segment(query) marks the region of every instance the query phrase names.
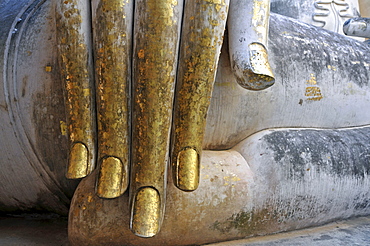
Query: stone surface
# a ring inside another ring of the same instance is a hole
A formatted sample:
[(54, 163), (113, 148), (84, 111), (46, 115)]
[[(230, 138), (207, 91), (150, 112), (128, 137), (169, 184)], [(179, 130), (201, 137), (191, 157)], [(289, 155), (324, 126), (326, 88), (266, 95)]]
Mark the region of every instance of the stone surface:
[(365, 125), (370, 122), (370, 112), (362, 110), (368, 107), (370, 101), (367, 95), (369, 88), (370, 75), (369, 71), (370, 57), (369, 58), (370, 47), (350, 38), (308, 25), (293, 19), (271, 13), (268, 53), (270, 62), (276, 79), (274, 86), (262, 91), (248, 91), (238, 85), (231, 71), (226, 47), (222, 50), (217, 77), (207, 120), (207, 125), (204, 145), (204, 149), (226, 149), (230, 148), (255, 132), (271, 128), (302, 127), (333, 128), (349, 127)]
[(169, 179), (167, 195), (166, 211), (161, 230), (154, 238), (141, 238), (134, 235), (129, 228), (128, 193), (117, 199), (110, 200), (97, 198), (94, 191), (95, 175), (90, 176), (81, 182), (72, 201), (69, 219), (69, 237), (73, 245), (185, 245), (224, 241), (228, 239), (238, 237), (244, 229), (237, 227), (230, 232), (222, 232), (222, 228), (218, 228), (218, 221), (227, 221), (234, 216), (244, 223), (248, 218), (248, 212), (243, 212), (251, 202), (251, 187), (253, 178), (250, 170), (244, 159), (234, 150), (216, 152), (212, 151), (203, 151), (203, 161), (201, 167), (201, 184), (195, 192), (183, 192), (174, 187), (173, 182)]
[(370, 17), (370, 0), (359, 0), (360, 10), (362, 18), (363, 17)]
[[(204, 148), (218, 150), (230, 148), (252, 134), (265, 129), (279, 127), (321, 127), (328, 128), (349, 127), (368, 124), (370, 120), (370, 111), (364, 109), (369, 106), (368, 88), (370, 59), (367, 55), (370, 48), (357, 41), (319, 29), (279, 15), (271, 14), (270, 33), (268, 50), (271, 64), (276, 76), (275, 86), (260, 92), (245, 90), (238, 85), (230, 68), (227, 45), (223, 48), (208, 117)], [(65, 116), (63, 105), (62, 85), (59, 79), (59, 71), (55, 46), (54, 6), (52, 1), (34, 0), (28, 7), (25, 1), (1, 1), (0, 18), (4, 25), (0, 32), (0, 56), (1, 77), (0, 96), (1, 140), (0, 145), (2, 152), (0, 178), (0, 209), (4, 211), (26, 210), (47, 210), (67, 215), (69, 202), (77, 182), (69, 181), (64, 177), (67, 154), (67, 139), (64, 126)], [(18, 21), (18, 15), (23, 19)]]
[[(369, 213), (368, 190), (369, 185), (366, 137), (369, 133), (327, 135), (327, 141), (320, 141), (321, 135), (313, 132), (300, 135), (290, 129), (286, 132), (265, 132), (252, 136), (235, 150), (214, 152), (206, 151), (203, 157), (202, 184), (199, 190), (193, 193), (183, 193), (174, 189), (170, 180), (167, 210), (161, 233), (153, 239), (137, 239), (129, 230), (127, 195), (115, 200), (99, 200), (94, 194), (95, 177), (91, 177), (83, 182), (77, 192), (71, 212), (70, 239), (77, 245), (100, 243), (100, 239), (109, 244), (185, 244), (213, 242), (294, 229), (323, 223), (331, 220)], [(272, 14), (269, 49), (271, 63), (274, 71), (278, 71), (275, 86), (261, 92), (247, 91), (238, 86), (231, 71), (225, 46), (221, 58), (207, 124), (205, 148), (222, 150), (231, 147), (255, 133), (270, 128), (304, 127), (331, 128), (351, 127), (368, 124), (370, 120), (369, 101), (369, 47), (348, 38), (298, 22), (282, 16)], [(9, 3), (9, 13), (2, 15), (6, 28), (0, 30), (1, 69), (1, 78), (6, 78), (0, 90), (1, 141), (0, 146), (3, 152), (0, 176), (0, 207), (4, 210), (50, 210), (66, 214), (75, 183), (64, 179), (64, 165), (66, 158), (66, 138), (63, 128), (64, 115), (60, 80), (56, 79), (59, 73), (56, 63), (53, 8), (51, 1), (36, 1), (28, 8), (21, 2), (2, 1), (0, 10)], [(243, 150), (249, 143), (254, 147)], [(18, 11), (23, 20), (17, 20)], [(29, 66), (37, 61), (38, 66)], [(353, 147), (354, 152), (345, 151)], [(44, 83), (30, 83), (40, 80)], [(260, 152), (267, 147), (269, 151)]]
[[(317, 225), (342, 218), (369, 214), (369, 162), (367, 156), (369, 128), (349, 128), (368, 124), (370, 113), (364, 110), (369, 104), (368, 92), (369, 88), (369, 48), (352, 39), (281, 16), (271, 14), (269, 47), (273, 69), (277, 72), (275, 86), (259, 92), (245, 90), (238, 86), (232, 76), (227, 56), (222, 55), (208, 120), (205, 147), (213, 149), (230, 148), (242, 141), (233, 151), (205, 151), (202, 163), (205, 168), (201, 170), (201, 185), (196, 192), (183, 193), (175, 189), (169, 180), (166, 213), (161, 231), (155, 238), (143, 239), (135, 237), (129, 230), (128, 196), (113, 200), (100, 200), (94, 194), (95, 176), (81, 182), (71, 205), (69, 235), (74, 245), (92, 245), (102, 241), (110, 244), (145, 245), (182, 245), (208, 243), (279, 232)], [(305, 129), (295, 130), (290, 128), (325, 128), (329, 130)], [(342, 131), (327, 128), (347, 128)]]
[[(294, 246), (298, 245), (317, 246), (330, 246), (335, 245), (341, 246), (356, 245), (361, 246), (370, 245), (370, 217), (360, 217), (354, 219), (339, 221), (322, 226), (290, 232), (239, 240), (213, 244), (206, 244), (212, 246), (271, 246)], [(20, 217), (0, 217), (0, 245), (9, 246), (66, 246), (70, 245), (67, 238), (67, 220), (64, 218), (56, 218), (52, 216), (42, 216), (34, 214), (32, 216)]]
[(53, 215), (30, 214), (26, 215), (15, 217), (0, 217), (0, 245), (9, 246), (65, 246), (69, 245), (67, 235), (67, 219)]
[(273, 235), (240, 240), (214, 244), (207, 244), (210, 246), (283, 246), (295, 246), (299, 245), (318, 246), (343, 246), (354, 245), (361, 246), (370, 245), (370, 217), (360, 217), (350, 220), (340, 221), (317, 227), (294, 231), (295, 232), (282, 233)]
[(72, 201), (69, 220), (69, 237), (73, 245), (144, 245), (186, 245), (210, 243), (293, 230), (314, 226), (336, 220), (370, 214), (370, 206), (369, 145), (370, 126), (338, 130), (308, 129), (279, 129), (262, 131), (247, 138), (232, 150), (224, 151), (204, 151), (202, 158), (201, 184), (195, 192), (187, 193), (177, 190), (169, 179), (165, 218), (160, 233), (154, 237), (145, 239), (134, 236), (129, 229), (128, 195), (118, 199), (106, 200), (98, 198), (94, 192), (95, 175), (93, 175), (81, 182)]
[[(344, 22), (350, 18), (359, 17), (360, 15), (360, 8), (358, 0), (343, 0), (339, 2), (334, 1), (294, 0), (271, 0), (271, 11), (277, 13), (297, 19), (301, 21), (315, 26), (324, 28), (324, 29), (338, 33), (343, 34), (342, 26)], [(364, 2), (361, 7), (365, 9)]]
[(78, 182), (65, 179), (65, 165), (68, 153), (66, 132), (63, 126), (65, 119), (62, 84), (59, 78), (59, 70), (57, 64), (57, 56), (55, 46), (55, 35), (54, 8), (53, 1), (35, 0), (10, 1), (6, 0), (0, 2), (0, 21), (3, 25), (0, 29), (0, 116), (1, 120), (0, 129), (0, 147), (2, 151), (0, 165), (0, 210), (4, 212), (31, 211), (49, 211), (67, 215), (70, 200)]

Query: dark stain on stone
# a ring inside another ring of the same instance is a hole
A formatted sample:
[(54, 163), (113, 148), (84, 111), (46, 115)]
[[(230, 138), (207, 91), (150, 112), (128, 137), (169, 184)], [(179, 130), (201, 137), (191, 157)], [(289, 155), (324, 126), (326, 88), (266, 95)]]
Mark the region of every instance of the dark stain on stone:
[(343, 232), (347, 234), (351, 235), (355, 234), (350, 230), (346, 229), (340, 229), (337, 231)]
[(355, 176), (361, 178), (370, 173), (370, 127), (336, 130), (315, 130), (311, 129), (297, 130), (275, 131), (263, 137), (263, 141), (267, 143), (269, 149), (273, 151), (275, 161), (277, 165), (288, 166), (289, 173), (287, 178), (298, 177), (303, 177), (307, 171), (307, 165), (314, 167), (317, 172), (325, 171), (327, 173), (331, 173), (342, 176)]
[(27, 75), (23, 77), (22, 81), (22, 85), (21, 96), (24, 97), (26, 93), (27, 84), (28, 82), (28, 77)]
[(230, 231), (234, 229), (239, 231), (241, 234), (247, 230), (248, 230), (251, 224), (253, 213), (243, 212), (238, 213), (233, 215), (225, 221), (221, 222), (217, 221), (212, 225), (212, 229), (215, 230), (220, 231), (220, 232), (225, 234), (230, 232)]
[[(370, 51), (370, 47), (348, 37), (315, 27), (284, 16), (272, 13), (270, 20), (271, 27), (269, 30), (269, 47), (272, 61), (280, 61), (275, 63), (275, 71), (279, 71), (278, 75), (281, 77), (283, 84), (285, 78), (291, 79), (295, 77), (297, 81), (301, 80), (302, 75), (306, 75), (314, 72), (319, 86), (321, 80), (331, 79), (333, 82), (345, 79), (349, 82), (353, 82), (361, 87), (369, 85), (370, 75), (368, 68), (365, 64), (370, 63), (370, 57), (366, 56)], [(282, 47), (278, 44), (284, 43), (289, 38), (289, 45)], [(299, 68), (292, 67), (292, 64), (300, 64)], [(335, 66), (335, 70), (327, 69)], [(279, 23), (279, 25), (273, 25), (273, 23)]]
[(215, 221), (211, 227), (211, 229), (219, 232), (225, 234), (229, 233), (235, 230), (241, 235), (249, 235), (251, 236), (256, 235), (260, 235), (267, 232), (270, 233), (279, 231), (280, 225), (285, 223), (283, 217), (289, 216), (289, 215), (282, 213), (275, 208), (276, 206), (272, 205), (272, 201), (268, 201), (262, 208), (258, 209), (253, 209), (250, 211), (242, 211), (233, 215), (227, 219), (223, 221)]
[(334, 238), (328, 235), (321, 235), (320, 238), (314, 238), (313, 241), (319, 241), (330, 240)]

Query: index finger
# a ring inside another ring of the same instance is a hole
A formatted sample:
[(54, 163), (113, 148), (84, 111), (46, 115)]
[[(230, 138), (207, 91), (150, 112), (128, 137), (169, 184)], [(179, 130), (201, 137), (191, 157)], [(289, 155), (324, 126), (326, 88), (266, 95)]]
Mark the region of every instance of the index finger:
[(68, 133), (70, 148), (69, 160), (66, 177), (68, 178), (82, 178), (90, 174), (95, 167), (96, 153), (96, 145), (95, 126), (96, 118), (94, 105), (93, 80), (91, 32), (90, 7), (89, 1), (82, 1), (72, 0), (68, 1), (58, 0), (56, 7), (56, 15), (58, 51), (61, 58), (60, 62), (62, 73), (62, 79), (65, 83), (65, 87), (66, 95), (65, 100), (67, 117)]

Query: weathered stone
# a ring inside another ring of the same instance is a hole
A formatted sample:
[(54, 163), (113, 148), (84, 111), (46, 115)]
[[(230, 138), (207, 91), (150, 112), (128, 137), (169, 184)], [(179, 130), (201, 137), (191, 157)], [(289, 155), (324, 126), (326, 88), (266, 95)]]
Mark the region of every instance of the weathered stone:
[(115, 200), (103, 200), (94, 195), (94, 176), (82, 181), (72, 202), (69, 223), (69, 237), (73, 245), (188, 245), (209, 243), (297, 229), (318, 225), (338, 219), (369, 214), (370, 180), (369, 127), (336, 130), (310, 129), (286, 129), (266, 130), (253, 135), (229, 151), (205, 151), (202, 160), (201, 185), (195, 192), (185, 193), (178, 190), (169, 181), (166, 214), (161, 232), (153, 238), (145, 239), (135, 236), (128, 228), (129, 221), (128, 200), (127, 195)]

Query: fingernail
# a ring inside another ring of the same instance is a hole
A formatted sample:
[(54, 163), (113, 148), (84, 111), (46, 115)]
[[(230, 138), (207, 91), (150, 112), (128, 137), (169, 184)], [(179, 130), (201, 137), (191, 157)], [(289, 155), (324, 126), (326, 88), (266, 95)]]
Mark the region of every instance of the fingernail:
[(152, 237), (159, 232), (160, 224), (160, 213), (161, 205), (160, 198), (159, 194), (156, 189), (149, 187), (144, 187), (139, 190), (134, 200), (132, 212), (131, 229), (137, 236), (144, 237)]
[(254, 73), (262, 79), (266, 81), (267, 82), (273, 83), (274, 81), (274, 76), (268, 60), (268, 54), (266, 48), (260, 43), (251, 43), (250, 45), (249, 43), (250, 55), (250, 61), (253, 73)]
[(126, 182), (123, 182), (123, 178), (126, 176), (124, 168), (122, 163), (120, 159), (115, 157), (109, 157), (102, 159), (101, 164), (98, 180), (96, 193), (99, 197), (106, 198), (114, 198), (118, 197), (123, 194), (127, 187)]
[(80, 143), (74, 143), (72, 147), (70, 152), (68, 168), (67, 172), (66, 177), (70, 179), (75, 179), (82, 178), (88, 175), (89, 174), (88, 161), (88, 150), (86, 146), (84, 144)]
[(196, 150), (192, 148), (187, 148), (180, 151), (178, 155), (177, 162), (177, 179), (176, 186), (180, 189), (186, 191), (191, 191), (196, 190), (199, 184), (199, 156)]

